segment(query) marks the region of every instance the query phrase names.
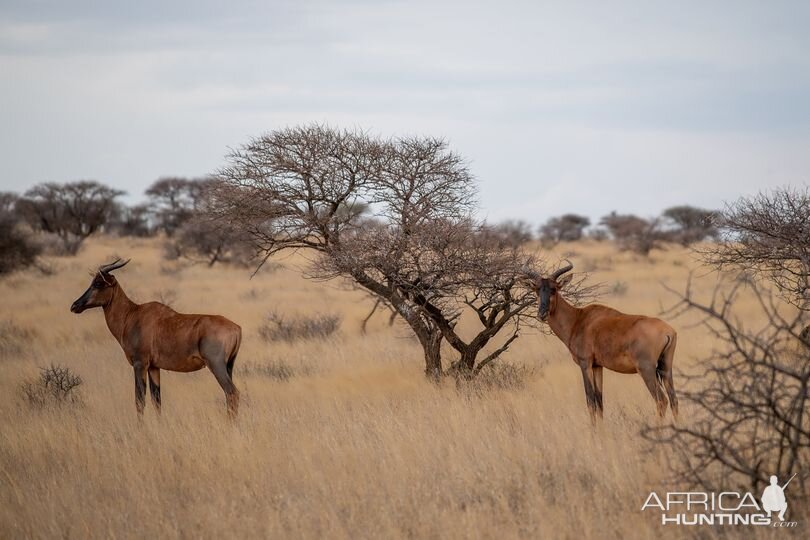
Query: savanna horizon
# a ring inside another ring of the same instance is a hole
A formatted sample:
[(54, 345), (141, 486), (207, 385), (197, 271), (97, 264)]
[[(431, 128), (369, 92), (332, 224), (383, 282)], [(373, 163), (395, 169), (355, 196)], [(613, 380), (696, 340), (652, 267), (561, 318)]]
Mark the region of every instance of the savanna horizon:
[[(668, 488), (668, 448), (645, 441), (639, 431), (655, 419), (655, 405), (639, 376), (605, 373), (604, 420), (593, 426), (586, 407), (580, 371), (563, 345), (541, 323), (521, 336), (498, 362), (520, 367), (521, 383), (508, 388), (458, 389), (451, 378), (436, 386), (425, 378), (423, 353), (405, 325), (388, 326), (386, 314), (377, 314), (363, 336), (359, 327), (374, 301), (340, 281), (314, 282), (300, 276), (308, 261), (299, 256), (276, 257), (273, 268), (250, 278), (251, 270), (229, 266), (180, 266), (162, 261), (160, 239), (133, 240), (102, 236), (90, 238), (76, 257), (49, 257), (56, 273), (18, 272), (0, 282), (3, 300), (2, 317), (31, 333), (19, 352), (2, 351), (4, 366), (0, 409), (7, 420), (0, 442), (3, 487), (0, 497), (0, 533), (5, 537), (264, 536), (287, 537), (618, 537), (683, 536), (684, 530), (660, 528), (659, 518), (639, 511), (649, 492)], [(163, 411), (159, 418), (149, 402), (142, 422), (136, 415), (131, 369), (97, 309), (79, 316), (69, 313), (70, 304), (87, 288), (88, 270), (119, 257), (133, 259), (116, 277), (135, 302), (164, 299), (180, 312), (220, 314), (242, 326), (243, 340), (233, 377), (243, 399), (237, 421), (227, 420), (222, 392), (210, 372), (162, 373)], [(671, 245), (646, 257), (619, 251), (612, 243), (587, 241), (558, 245), (548, 256), (570, 258), (577, 271), (590, 271), (592, 281), (606, 283), (606, 293), (599, 301), (623, 311), (655, 316), (676, 300), (663, 286), (682, 290), (691, 271), (701, 268), (688, 249)], [(20, 383), (51, 363), (66, 366), (83, 377), (80, 405), (39, 410), (26, 405), (19, 392)], [(258, 330), (269, 310), (292, 316), (328, 313), (342, 316), (341, 331), (327, 339), (265, 342)], [(679, 333), (675, 361), (675, 389), (681, 389), (678, 373), (694, 369), (696, 358), (716, 344), (713, 337), (691, 315), (668, 321)], [(697, 272), (693, 291), (709, 295), (717, 280), (707, 272)], [(740, 316), (759, 320), (754, 300), (738, 305)], [(681, 422), (690, 422), (690, 407), (682, 402)], [(445, 367), (455, 356), (444, 348)], [(288, 376), (272, 376), (283, 366)]]

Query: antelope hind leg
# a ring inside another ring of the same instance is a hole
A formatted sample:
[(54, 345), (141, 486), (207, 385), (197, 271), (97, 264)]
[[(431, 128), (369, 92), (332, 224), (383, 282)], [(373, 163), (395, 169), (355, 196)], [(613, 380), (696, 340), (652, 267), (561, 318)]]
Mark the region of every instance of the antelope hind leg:
[(226, 397), (226, 402), (229, 416), (235, 417), (238, 411), (239, 397), (239, 393), (232, 380), (229, 374), (228, 361), (224, 348), (220, 345), (215, 343), (204, 343), (201, 352), (204, 360), (207, 366), (214, 375), (224, 392)]
[(161, 404), (160, 381), (160, 372), (159, 368), (150, 368), (148, 369), (149, 387), (152, 402), (159, 414), (161, 411)]
[(134, 362), (133, 365), (135, 385), (135, 391), (136, 407), (138, 414), (142, 417), (144, 411), (145, 405), (146, 381), (147, 370), (146, 369), (141, 362)]
[(658, 415), (662, 418), (665, 416), (668, 403), (665, 395), (664, 390), (659, 382), (655, 367), (652, 368), (640, 369), (639, 372), (649, 391), (656, 403)]

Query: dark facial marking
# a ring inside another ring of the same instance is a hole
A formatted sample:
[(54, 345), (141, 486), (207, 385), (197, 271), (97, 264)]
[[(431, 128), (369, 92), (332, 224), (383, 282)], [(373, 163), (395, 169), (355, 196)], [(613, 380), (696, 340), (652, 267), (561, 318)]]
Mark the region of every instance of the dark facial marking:
[(98, 292), (106, 288), (113, 286), (114, 282), (112, 276), (100, 272), (96, 272), (90, 285), (83, 295), (76, 300), (71, 306), (70, 310), (74, 313), (80, 313), (89, 308), (94, 307), (98, 307), (99, 304), (88, 306), (88, 304)]
[(556, 284), (547, 278), (543, 278), (540, 282), (538, 287), (539, 307), (538, 315), (541, 320), (545, 320), (549, 315), (551, 304), (551, 298), (557, 293)]

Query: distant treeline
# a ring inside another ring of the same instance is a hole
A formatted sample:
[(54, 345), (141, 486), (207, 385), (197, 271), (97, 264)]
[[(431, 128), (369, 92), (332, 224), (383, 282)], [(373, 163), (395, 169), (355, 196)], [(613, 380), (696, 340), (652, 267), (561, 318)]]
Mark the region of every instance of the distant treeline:
[[(41, 253), (72, 255), (77, 253), (86, 239), (99, 232), (126, 237), (150, 237), (161, 235), (166, 239), (164, 256), (169, 259), (185, 259), (210, 265), (220, 262), (244, 264), (250, 261), (253, 252), (248, 238), (235, 229), (207, 220), (205, 209), (210, 192), (216, 181), (211, 178), (194, 179), (175, 177), (157, 179), (145, 192), (146, 202), (129, 207), (118, 199), (125, 193), (98, 182), (85, 180), (65, 183), (41, 183), (21, 195), (0, 191), (0, 274), (34, 264)], [(591, 238), (598, 241), (614, 240), (620, 248), (644, 254), (666, 242), (676, 242), (683, 245), (718, 237), (717, 212), (686, 205), (666, 209), (660, 217), (650, 218), (612, 212), (593, 225), (588, 217), (571, 213), (552, 217), (538, 227), (524, 221), (511, 220), (491, 225), (488, 231), (496, 241), (515, 246), (538, 240), (545, 246)]]
[(150, 237), (162, 235), (166, 238), (164, 255), (168, 259), (183, 258), (212, 265), (218, 262), (246, 263), (252, 258), (252, 249), (244, 236), (221, 223), (215, 224), (206, 218), (204, 208), (209, 192), (215, 181), (209, 178), (195, 179), (167, 177), (156, 180), (145, 192), (148, 201), (131, 207), (118, 200), (125, 193), (98, 182), (85, 180), (65, 183), (43, 183), (35, 186), (21, 195), (0, 191), (0, 274), (34, 264), (39, 254), (75, 255), (86, 239), (96, 233), (105, 233), (125, 237)]
[(522, 221), (504, 221), (491, 227), (492, 234), (500, 237), (503, 241), (518, 245), (538, 239), (544, 246), (553, 246), (560, 242), (570, 242), (588, 238), (598, 241), (614, 240), (620, 248), (646, 255), (654, 248), (659, 247), (665, 242), (673, 242), (685, 246), (705, 240), (717, 239), (720, 233), (719, 222), (720, 212), (687, 205), (681, 205), (668, 208), (658, 217), (646, 218), (631, 214), (620, 214), (615, 211), (601, 218), (597, 224), (593, 225), (588, 217), (571, 213), (550, 218), (536, 229), (529, 223)]

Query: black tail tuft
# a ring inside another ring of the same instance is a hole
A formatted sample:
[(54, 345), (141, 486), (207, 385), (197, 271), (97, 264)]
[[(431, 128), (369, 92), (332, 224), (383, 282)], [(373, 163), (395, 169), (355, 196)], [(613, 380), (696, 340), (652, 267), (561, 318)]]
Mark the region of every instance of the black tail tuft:
[(234, 355), (229, 358), (227, 362), (226, 367), (228, 376), (232, 381), (233, 377), (233, 370), (235, 362), (236, 356)]
[(667, 342), (660, 353), (657, 361), (656, 372), (656, 377), (659, 384), (663, 386), (663, 379), (665, 372), (665, 353), (672, 341), (671, 336), (667, 335)]

